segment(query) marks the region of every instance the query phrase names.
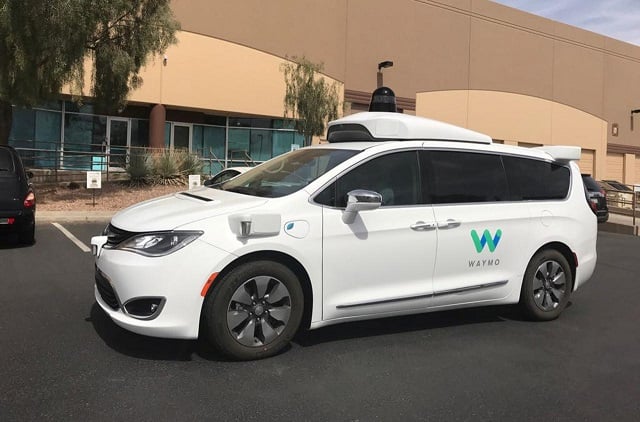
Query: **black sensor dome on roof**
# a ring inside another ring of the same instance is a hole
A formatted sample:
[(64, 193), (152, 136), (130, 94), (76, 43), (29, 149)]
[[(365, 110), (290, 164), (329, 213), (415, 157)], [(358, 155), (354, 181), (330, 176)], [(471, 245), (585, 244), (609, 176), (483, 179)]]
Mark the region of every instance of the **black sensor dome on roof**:
[(370, 112), (397, 112), (397, 109), (395, 93), (390, 88), (386, 87), (380, 87), (375, 90), (372, 94), (369, 109)]

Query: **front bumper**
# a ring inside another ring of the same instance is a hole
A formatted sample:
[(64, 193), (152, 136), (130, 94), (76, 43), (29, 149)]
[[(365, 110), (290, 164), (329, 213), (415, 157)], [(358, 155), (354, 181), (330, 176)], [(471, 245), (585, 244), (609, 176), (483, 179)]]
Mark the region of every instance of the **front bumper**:
[[(194, 339), (198, 337), (201, 310), (204, 298), (201, 294), (203, 287), (213, 272), (218, 271), (215, 266), (226, 259), (229, 254), (203, 242), (197, 240), (186, 247), (172, 254), (161, 257), (147, 257), (131, 252), (102, 248), (96, 260), (96, 274), (95, 297), (98, 304), (116, 324), (128, 330), (139, 334), (157, 337), (187, 339)], [(151, 315), (136, 315), (128, 311), (130, 303), (145, 303), (154, 300), (157, 306)]]

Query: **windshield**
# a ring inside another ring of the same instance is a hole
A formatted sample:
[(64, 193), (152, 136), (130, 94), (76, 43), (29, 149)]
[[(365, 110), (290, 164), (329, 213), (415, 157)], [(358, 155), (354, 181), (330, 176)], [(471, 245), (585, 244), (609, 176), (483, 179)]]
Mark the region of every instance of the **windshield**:
[(328, 171), (349, 158), (360, 152), (356, 150), (310, 148), (293, 151), (272, 159), (264, 164), (221, 184), (209, 187), (217, 189), (255, 196), (271, 198), (281, 197), (297, 191), (303, 188)]

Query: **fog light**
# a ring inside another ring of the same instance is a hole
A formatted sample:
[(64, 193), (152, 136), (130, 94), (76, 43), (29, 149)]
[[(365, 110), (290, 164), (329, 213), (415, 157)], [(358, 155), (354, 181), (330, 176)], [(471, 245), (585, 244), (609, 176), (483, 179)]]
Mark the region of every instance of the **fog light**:
[(156, 297), (147, 297), (143, 298), (133, 299), (127, 302), (124, 306), (126, 313), (135, 318), (142, 319), (152, 319), (158, 316), (164, 304), (165, 300), (164, 298)]

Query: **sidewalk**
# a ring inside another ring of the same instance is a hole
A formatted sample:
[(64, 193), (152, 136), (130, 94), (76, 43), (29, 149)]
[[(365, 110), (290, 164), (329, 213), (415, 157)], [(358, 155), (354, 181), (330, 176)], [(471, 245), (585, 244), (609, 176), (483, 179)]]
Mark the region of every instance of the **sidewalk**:
[(633, 235), (640, 236), (640, 217), (636, 217), (636, 224), (634, 228), (633, 223), (633, 217), (619, 214), (609, 213), (609, 220), (605, 223), (599, 224), (598, 226), (600, 231), (612, 232), (617, 233)]

